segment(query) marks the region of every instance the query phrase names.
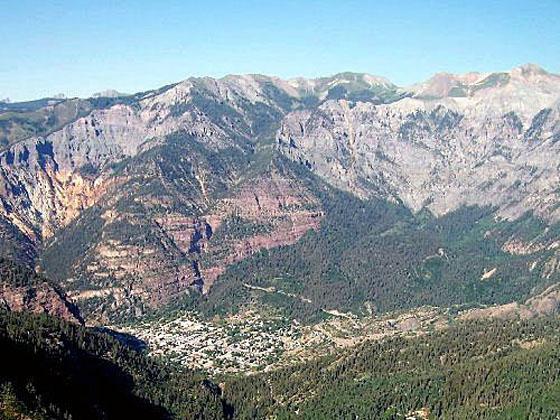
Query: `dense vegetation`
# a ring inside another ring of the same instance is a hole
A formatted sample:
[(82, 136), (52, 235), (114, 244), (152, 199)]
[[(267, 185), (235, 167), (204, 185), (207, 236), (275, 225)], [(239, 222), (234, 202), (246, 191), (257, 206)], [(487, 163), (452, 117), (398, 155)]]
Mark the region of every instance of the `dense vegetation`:
[(33, 286), (43, 282), (47, 281), (44, 277), (38, 274), (26, 266), (15, 262), (12, 260), (0, 257), (0, 283), (12, 287)]
[(37, 253), (30, 239), (23, 234), (15, 225), (7, 220), (0, 218), (0, 257), (18, 261), (31, 266), (35, 257), (36, 258)]
[(129, 347), (111, 335), (45, 316), (37, 316), (0, 311), (0, 345), (3, 361), (0, 365), (0, 419), (16, 419), (26, 415), (32, 418), (105, 419), (141, 418), (145, 419), (190, 418), (210, 419), (223, 417), (223, 409), (219, 389), (201, 375), (162, 364)]
[(536, 321), (460, 323), (446, 330), (415, 338), (400, 337), (384, 341), (367, 343), (338, 355), (334, 355), (289, 368), (249, 377), (240, 377), (227, 383), (224, 395), (233, 407), (237, 418), (315, 418), (319, 419), (402, 418), (419, 410), (433, 418), (473, 419), (478, 418), (556, 419), (560, 410), (560, 321), (556, 319), (545, 319)]
[[(542, 276), (543, 265), (554, 251), (544, 250), (539, 253), (539, 263), (532, 270), (528, 269), (536, 256), (509, 254), (502, 249), (503, 244), (513, 237), (526, 241), (545, 240), (559, 230), (558, 226), (547, 229), (535, 217), (528, 215), (514, 222), (496, 222), (491, 208), (466, 207), (437, 219), (427, 212), (415, 215), (403, 206), (379, 200), (362, 201), (350, 194), (328, 188), (300, 169), (300, 179), (305, 179), (321, 199), (326, 216), (317, 232), (311, 231), (294, 245), (263, 251), (230, 267), (217, 281), (200, 307), (209, 314), (237, 311), (242, 307), (254, 303), (281, 308), (287, 315), (304, 320), (314, 320), (323, 315), (323, 309), (349, 310), (357, 313), (380, 312), (429, 305), (441, 306), (494, 304), (526, 299), (532, 293), (558, 280), (558, 275)], [(266, 288), (272, 287), (303, 298), (299, 299), (283, 294), (247, 289), (243, 283)], [(482, 275), (493, 268), (497, 268), (491, 279), (483, 280)]]
[[(0, 364), (0, 418), (19, 419), (23, 416), (34, 419), (53, 418), (79, 419), (98, 418), (194, 419), (231, 418), (402, 418), (413, 412), (429, 413), (432, 418), (554, 418), (560, 411), (560, 318), (552, 318), (524, 321), (503, 321), (499, 320), (454, 323), (450, 328), (415, 337), (400, 336), (380, 341), (367, 342), (356, 347), (295, 366), (249, 376), (222, 376), (223, 391), (204, 375), (146, 356), (136, 338), (104, 330), (91, 329), (47, 316), (8, 312), (0, 310), (0, 345), (5, 363)], [(25, 268), (6, 260), (0, 260), (0, 275), (9, 286), (32, 285), (45, 279)], [(536, 227), (525, 218), (525, 235), (530, 235)]]
[(0, 343), (5, 363), (0, 364), (0, 417), (8, 419), (30, 418), (34, 419), (53, 418), (79, 419), (98, 418), (188, 419), (237, 418), (402, 418), (418, 410), (434, 418), (556, 418), (560, 410), (560, 318), (551, 318), (517, 322), (495, 320), (455, 324), (447, 329), (409, 338), (402, 336), (381, 341), (367, 342), (356, 347), (302, 364), (252, 376), (223, 377), (224, 392), (202, 375), (150, 358), (128, 346), (129, 338), (90, 329), (48, 317), (0, 311)]

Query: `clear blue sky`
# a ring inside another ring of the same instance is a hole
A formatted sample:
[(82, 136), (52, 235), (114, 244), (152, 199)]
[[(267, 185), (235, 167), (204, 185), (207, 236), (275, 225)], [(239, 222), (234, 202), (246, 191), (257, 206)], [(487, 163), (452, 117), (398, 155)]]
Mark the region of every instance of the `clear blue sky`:
[(527, 0), (377, 1), (325, 0), (231, 1), (101, 0), (0, 0), (0, 96), (21, 100), (61, 93), (83, 96), (109, 88), (130, 92), (150, 89), (195, 75), (221, 76), (231, 73), (261, 73), (285, 77), (327, 75), (346, 70), (384, 75), (400, 86), (423, 80), (438, 71), (454, 72), (503, 70), (528, 62), (534, 62), (553, 72), (560, 72), (560, 0)]

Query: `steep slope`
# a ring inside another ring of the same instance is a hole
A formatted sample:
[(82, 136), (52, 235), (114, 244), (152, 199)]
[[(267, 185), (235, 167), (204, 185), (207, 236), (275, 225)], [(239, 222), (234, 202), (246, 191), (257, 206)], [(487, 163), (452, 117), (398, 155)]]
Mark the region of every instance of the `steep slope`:
[[(43, 266), (49, 275), (58, 280), (97, 320), (118, 309), (121, 314), (139, 315), (149, 308), (159, 306), (186, 292), (192, 286), (205, 292), (226, 265), (260, 249), (294, 242), (309, 229), (318, 226), (321, 212), (316, 200), (299, 185), (297, 179), (283, 172), (271, 160), (271, 138), (282, 110), (284, 97), (269, 80), (257, 77), (230, 77), (218, 82), (210, 79), (198, 79), (187, 82), (188, 91), (185, 98), (176, 97), (186, 88), (177, 86), (174, 93), (167, 91), (148, 105), (150, 110), (159, 109), (182, 119), (199, 119), (204, 122), (198, 132), (193, 121), (168, 126), (171, 132), (149, 141), (141, 150), (131, 152), (116, 165), (97, 164), (101, 174), (95, 178), (96, 192), (92, 191), (93, 200), (71, 222), (59, 223), (57, 235), (43, 234), (45, 249), (42, 255)], [(180, 108), (170, 112), (169, 106)]]
[[(500, 303), (523, 298), (553, 283), (557, 276), (555, 237), (528, 245), (520, 229), (525, 216), (534, 222), (537, 236), (550, 227), (554, 233), (560, 216), (558, 203), (560, 114), (560, 78), (534, 66), (525, 66), (502, 74), (438, 75), (424, 84), (402, 90), (383, 78), (346, 72), (328, 78), (284, 80), (260, 75), (230, 76), (220, 79), (194, 78), (156, 90), (123, 97), (87, 99), (86, 111), (75, 114), (60, 126), (40, 129), (41, 136), (17, 138), (0, 155), (0, 254), (32, 266), (38, 265), (77, 301), (91, 322), (141, 315), (186, 297), (209, 295), (196, 304), (207, 305), (210, 311), (224, 309), (253, 302), (257, 292), (248, 292), (241, 270), (258, 269), (254, 285), (270, 285), (289, 271), (289, 279), (275, 285), (315, 303), (298, 302), (298, 314), (334, 309), (377, 310), (422, 304)], [(428, 269), (431, 278), (423, 281), (425, 260), (441, 250), (454, 249), (455, 263)], [(39, 104), (10, 105), (10, 112), (51, 113)], [(460, 228), (451, 238), (437, 230), (453, 219)], [(495, 267), (503, 281), (479, 283), (482, 275)], [(471, 214), (486, 229), (469, 236)], [(228, 272), (228, 267), (249, 257), (251, 261)], [(530, 255), (517, 249), (534, 246), (539, 249)], [(505, 242), (497, 233), (513, 229)], [(350, 192), (348, 196), (330, 189), (328, 185)], [(65, 100), (46, 107), (71, 106)], [(274, 296), (281, 307), (293, 305)], [(285, 271), (283, 261), (295, 262)], [(236, 298), (226, 304), (226, 295)]]
[(78, 323), (83, 323), (82, 318), (76, 306), (71, 302), (60, 288), (26, 267), (13, 262), (0, 257), (0, 309), (16, 312), (20, 312), (24, 311), (33, 313), (44, 314), (58, 317), (69, 322)]
[(5, 361), (0, 367), (0, 417), (4, 419), (60, 419), (64, 418), (99, 419), (143, 418), (149, 419), (192, 418), (216, 419), (223, 418), (224, 414), (219, 388), (201, 375), (186, 370), (176, 369), (154, 360), (122, 343), (110, 334), (67, 323), (52, 317), (0, 312), (0, 343)]
[[(35, 242), (51, 237), (54, 231), (68, 224), (83, 209), (89, 207), (105, 190), (106, 184), (111, 185), (115, 165), (163, 143), (169, 134), (182, 132), (215, 151), (238, 147), (248, 153), (261, 138), (270, 138), (282, 115), (299, 105), (298, 99), (282, 89), (294, 90), (287, 83), (264, 76), (229, 76), (219, 80), (207, 78), (192, 79), (157, 90), (125, 97), (89, 99), (91, 111), (65, 125), (61, 129), (40, 137), (31, 137), (17, 142), (0, 153), (0, 189), (2, 204), (0, 216), (13, 224)], [(55, 105), (62, 106), (65, 102)]]
[(257, 171), (251, 180), (239, 179), (238, 171), (246, 167), (244, 152), (234, 150), (222, 155), (200, 146), (186, 135), (176, 134), (164, 144), (142, 154), (119, 170), (122, 182), (110, 190), (92, 207), (83, 212), (77, 220), (57, 233), (42, 252), (42, 263), (48, 275), (60, 282), (73, 298), (102, 318), (112, 312), (140, 315), (150, 307), (160, 306), (187, 292), (191, 287), (206, 292), (216, 277), (231, 263), (264, 248), (294, 243), (309, 229), (316, 228), (321, 218), (320, 205), (298, 180), (271, 164), (264, 172)]
[(444, 73), (438, 74), (425, 82), (407, 89), (412, 94), (412, 98), (404, 102), (410, 106), (415, 103), (422, 102), (426, 103), (444, 101), (456, 110), (464, 114), (472, 114), (498, 116), (511, 112), (515, 112), (525, 125), (538, 111), (549, 107), (558, 100), (560, 93), (560, 75), (549, 73), (535, 64), (527, 64), (505, 72), (481, 74), (477, 73), (470, 73), (463, 75), (455, 75)]
[(43, 135), (57, 130), (80, 117), (86, 115), (94, 108), (93, 104), (85, 100), (75, 99), (68, 100), (52, 98), (47, 99), (22, 103), (13, 104), (9, 103), (0, 103), (0, 149), (4, 149), (7, 146), (29, 137)]
[[(447, 83), (440, 87), (439, 77), (416, 89), (416, 96), (388, 104), (354, 103), (346, 101), (327, 101), (315, 109), (292, 112), (284, 118), (278, 137), (279, 149), (288, 157), (304, 164), (328, 182), (363, 197), (379, 197), (402, 202), (415, 211), (427, 208), (438, 216), (466, 205), (497, 206), (499, 216), (515, 219), (529, 210), (552, 222), (560, 220), (557, 185), (560, 178), (558, 163), (554, 157), (559, 155), (560, 77), (532, 67), (524, 67), (507, 73), (507, 83), (485, 83), (477, 90), (463, 97), (453, 95)], [(470, 79), (471, 74), (457, 80)]]
[(504, 304), (519, 300), (523, 301), (560, 280), (558, 245), (559, 225), (548, 226), (529, 214), (513, 222), (495, 222), (493, 208), (466, 207), (441, 217), (435, 217), (426, 212), (414, 216), (406, 207), (377, 200), (363, 201), (335, 190), (319, 195), (323, 201), (325, 216), (318, 231), (310, 232), (294, 245), (261, 252), (229, 268), (215, 283), (200, 307), (208, 314), (241, 312), (255, 305), (263, 310), (278, 309), (287, 316), (304, 322), (315, 321), (331, 313), (375, 314), (427, 305), (456, 308), (483, 305)]

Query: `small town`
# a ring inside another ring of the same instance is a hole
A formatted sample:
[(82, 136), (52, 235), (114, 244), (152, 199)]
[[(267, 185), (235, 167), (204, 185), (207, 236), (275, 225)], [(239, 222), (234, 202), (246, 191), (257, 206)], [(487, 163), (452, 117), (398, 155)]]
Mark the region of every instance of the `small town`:
[(377, 340), (400, 334), (413, 336), (434, 328), (439, 329), (446, 325), (442, 311), (432, 308), (422, 308), (416, 311), (391, 314), (381, 317), (372, 316), (360, 318), (335, 311), (324, 311), (332, 315), (329, 319), (314, 325), (302, 325), (294, 320), (290, 322), (279, 316), (267, 316), (251, 311), (217, 320), (205, 320), (195, 312), (185, 311), (171, 319), (165, 317), (155, 321), (139, 323), (132, 326), (111, 326), (112, 329), (132, 335), (146, 343), (150, 355), (167, 359), (193, 369), (199, 369), (212, 374), (236, 373), (241, 372), (248, 374), (261, 371), (265, 371), (308, 359), (314, 356), (330, 353), (334, 349), (354, 346), (366, 340)]

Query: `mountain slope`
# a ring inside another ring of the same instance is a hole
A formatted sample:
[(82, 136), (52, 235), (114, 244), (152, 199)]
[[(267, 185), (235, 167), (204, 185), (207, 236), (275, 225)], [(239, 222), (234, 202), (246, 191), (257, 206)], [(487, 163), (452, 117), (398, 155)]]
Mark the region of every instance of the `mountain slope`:
[(0, 312), (0, 340), (3, 356), (10, 363), (2, 363), (0, 370), (0, 417), (5, 418), (26, 418), (41, 419), (64, 418), (96, 419), (100, 418), (115, 419), (130, 417), (153, 419), (184, 418), (223, 418), (223, 407), (217, 387), (200, 375), (166, 366), (123, 344), (116, 338), (106, 333), (67, 323), (52, 317)]
[(20, 312), (24, 311), (33, 313), (46, 314), (58, 317), (67, 321), (79, 324), (83, 323), (82, 318), (77, 308), (60, 288), (42, 276), (37, 274), (25, 266), (13, 262), (4, 258), (0, 258), (0, 309), (15, 312)]
[[(230, 76), (221, 79), (193, 78), (156, 90), (123, 97), (87, 99), (87, 111), (73, 115), (56, 127), (38, 131), (42, 136), (13, 138), (0, 156), (0, 254), (32, 266), (38, 265), (76, 300), (91, 323), (134, 317), (185, 298), (212, 311), (229, 309), (225, 296), (240, 296), (239, 305), (254, 304), (256, 292), (247, 292), (245, 273), (235, 270), (259, 268), (255, 284), (279, 287), (314, 302), (310, 309), (306, 301), (297, 302), (299, 314), (335, 309), (360, 311), (363, 305), (379, 310), (424, 304), (502, 303), (536, 293), (557, 280), (556, 237), (540, 237), (556, 230), (560, 216), (558, 203), (560, 112), (560, 78), (534, 66), (526, 66), (503, 73), (437, 76), (424, 84), (402, 89), (380, 77), (346, 72), (329, 78), (284, 80), (260, 75)], [(39, 103), (19, 107), (11, 103), (9, 112), (51, 113)], [(452, 252), (455, 260), (434, 262), (440, 248)], [(495, 268), (499, 282), (481, 282), (480, 278)], [(451, 222), (459, 224), (451, 238), (441, 230)], [(274, 307), (294, 304), (270, 295)], [(522, 232), (527, 224), (533, 229), (529, 243)], [(486, 230), (473, 230), (472, 217)], [(65, 100), (46, 107), (71, 106)], [(288, 271), (289, 279), (273, 284)], [(284, 261), (294, 263), (285, 270)]]
[(472, 324), (460, 323), (443, 331), (433, 331), (421, 337), (411, 338), (401, 337), (380, 342), (369, 342), (347, 351), (301, 365), (249, 377), (241, 377), (227, 384), (225, 396), (239, 418), (390, 418), (394, 419), (415, 418), (486, 418), (490, 419), (523, 418), (554, 419), (560, 407), (559, 390), (560, 382), (558, 360), (558, 318), (550, 320), (525, 321), (513, 324), (501, 321), (489, 321)]
[[(426, 208), (439, 216), (465, 205), (498, 206), (500, 216), (516, 218), (529, 210), (551, 221), (559, 221), (557, 184), (560, 179), (556, 160), (549, 158), (558, 156), (560, 133), (560, 77), (532, 67), (523, 67), (507, 73), (509, 83), (486, 86), (463, 98), (451, 95), (447, 88), (438, 90), (439, 82), (432, 80), (423, 87), (415, 87), (418, 96), (383, 105), (328, 100), (316, 109), (292, 112), (284, 118), (278, 137), (280, 150), (288, 157), (304, 164), (332, 185), (351, 191), (361, 197), (381, 197), (402, 202), (415, 211)], [(432, 94), (425, 99), (425, 89)]]
[(334, 190), (323, 195), (325, 216), (319, 230), (307, 233), (296, 245), (263, 251), (229, 268), (216, 282), (201, 306), (208, 314), (242, 311), (255, 304), (259, 307), (280, 309), (289, 317), (309, 322), (317, 320), (333, 311), (350, 312), (359, 315), (414, 308), (425, 305), (452, 307), (501, 304), (524, 300), (560, 280), (558, 247), (559, 226), (548, 227), (530, 214), (514, 222), (495, 222), (492, 208), (467, 207), (438, 218), (426, 213), (414, 215), (406, 207), (377, 200), (364, 201)]

